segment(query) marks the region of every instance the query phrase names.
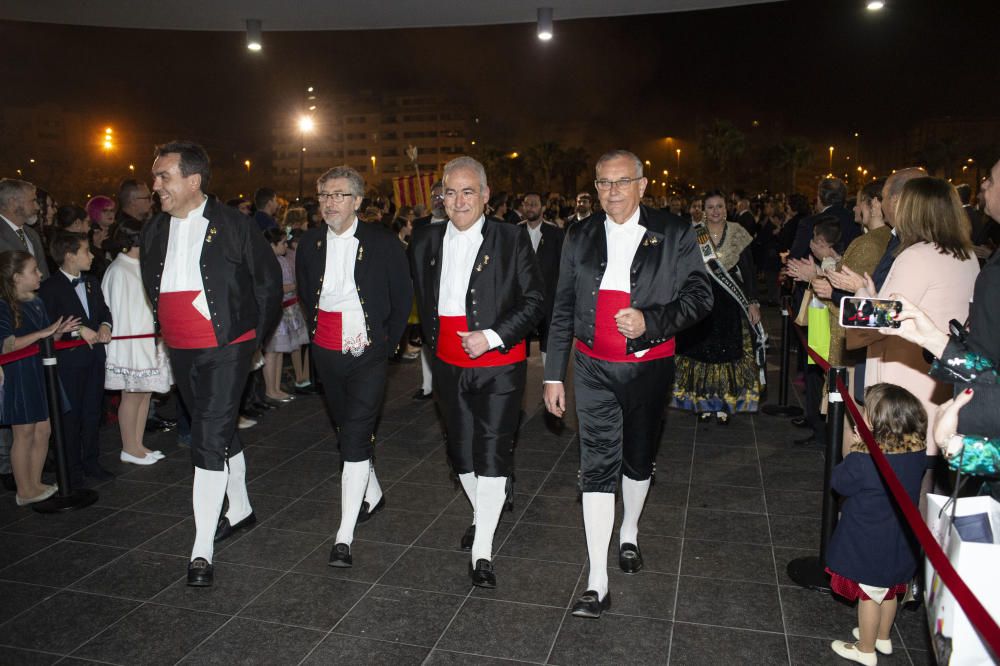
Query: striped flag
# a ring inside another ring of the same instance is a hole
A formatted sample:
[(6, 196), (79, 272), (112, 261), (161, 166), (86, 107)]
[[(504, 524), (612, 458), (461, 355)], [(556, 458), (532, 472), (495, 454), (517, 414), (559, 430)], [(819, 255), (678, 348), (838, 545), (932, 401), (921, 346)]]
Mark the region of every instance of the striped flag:
[(436, 179), (436, 173), (422, 173), (418, 179), (417, 175), (392, 178), (395, 202), (398, 207), (422, 205), (429, 209), (430, 205), (430, 194), (431, 188)]

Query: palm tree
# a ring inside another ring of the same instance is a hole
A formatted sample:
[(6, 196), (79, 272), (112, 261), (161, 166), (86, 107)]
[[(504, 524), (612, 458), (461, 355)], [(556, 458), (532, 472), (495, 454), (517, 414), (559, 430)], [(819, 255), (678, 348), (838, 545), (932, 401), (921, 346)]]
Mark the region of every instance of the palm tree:
[(563, 150), (557, 165), (557, 170), (560, 177), (564, 195), (571, 198), (576, 194), (578, 180), (581, 173), (585, 173), (589, 165), (589, 155), (583, 147), (574, 147)]
[(725, 186), (728, 174), (734, 162), (743, 154), (746, 144), (745, 135), (730, 121), (715, 119), (710, 127), (702, 132), (699, 148), (703, 158), (720, 180), (721, 185)]
[(563, 157), (563, 149), (555, 142), (547, 141), (535, 145), (529, 148), (525, 153), (526, 166), (530, 171), (540, 173), (543, 191), (550, 191), (552, 177)]
[(802, 137), (795, 136), (784, 139), (776, 145), (776, 151), (777, 165), (790, 170), (790, 191), (794, 192), (796, 188), (797, 171), (807, 165), (813, 160), (813, 152), (808, 141)]

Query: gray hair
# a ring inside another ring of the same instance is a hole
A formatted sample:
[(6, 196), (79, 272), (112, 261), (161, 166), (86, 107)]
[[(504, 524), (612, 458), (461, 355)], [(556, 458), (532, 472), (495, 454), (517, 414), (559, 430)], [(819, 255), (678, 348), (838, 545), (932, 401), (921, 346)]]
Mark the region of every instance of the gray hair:
[(595, 174), (602, 164), (612, 160), (624, 158), (630, 160), (634, 163), (636, 171), (636, 178), (643, 178), (643, 162), (632, 152), (622, 149), (617, 149), (604, 153), (598, 160), (595, 166)]
[(351, 167), (345, 165), (341, 165), (330, 169), (321, 175), (317, 180), (317, 189), (322, 188), (325, 183), (334, 179), (345, 179), (349, 181), (351, 193), (355, 196), (363, 198), (365, 185), (364, 180), (358, 171)]
[(488, 188), (487, 178), (485, 170), (482, 164), (473, 158), (468, 156), (463, 156), (452, 159), (443, 167), (442, 183), (447, 180), (449, 174), (453, 171), (465, 169), (470, 170), (476, 173), (480, 182), (481, 190)]
[(909, 167), (898, 170), (889, 176), (886, 182), (888, 199), (902, 194), (903, 188), (908, 181), (919, 177), (923, 177), (927, 175), (926, 171), (921, 167)]
[(12, 200), (17, 196), (23, 193), (35, 190), (36, 186), (29, 182), (21, 180), (9, 178), (4, 178), (0, 180), (0, 208), (5, 209), (9, 209), (12, 204)]

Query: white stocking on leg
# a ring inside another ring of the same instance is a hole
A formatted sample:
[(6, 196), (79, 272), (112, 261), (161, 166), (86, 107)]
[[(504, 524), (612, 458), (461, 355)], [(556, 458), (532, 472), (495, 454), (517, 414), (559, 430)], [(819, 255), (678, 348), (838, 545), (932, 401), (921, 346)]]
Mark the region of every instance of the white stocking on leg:
[(650, 485), (650, 478), (643, 481), (635, 481), (623, 475), (622, 480), (622, 492), (624, 512), (623, 519), (620, 530), (620, 544), (630, 543), (637, 545), (638, 522), (643, 509)]
[(383, 496), (382, 490), (376, 476), (373, 463), (370, 467), (367, 486), (364, 497), (364, 501), (368, 503), (369, 511), (376, 506)]
[(584, 520), (589, 560), (589, 568), (587, 589), (596, 591), (600, 599), (604, 599), (608, 590), (607, 555), (614, 523), (615, 493), (585, 492), (582, 497)]
[(341, 523), (336, 536), (336, 543), (343, 543), (348, 545), (352, 543), (354, 530), (364, 497), (371, 467), (370, 460), (360, 462), (345, 462), (342, 474), (341, 483), (342, 488), (341, 497), (342, 510)]
[(211, 563), (214, 552), (214, 538), (227, 488), (227, 471), (212, 471), (201, 468), (195, 467), (192, 498), (196, 531), (195, 540), (191, 556), (191, 560), (201, 557)]
[(226, 515), (230, 525), (235, 525), (249, 516), (252, 510), (249, 500), (246, 484), (246, 465), (243, 451), (230, 458), (228, 463), (229, 471), (226, 490), (226, 495), (228, 499), (228, 509)]
[(474, 566), (479, 559), (492, 560), (492, 548), (494, 534), (505, 502), (507, 477), (479, 477), (476, 489), (476, 527), (475, 536), (471, 551), (471, 560)]
[(477, 493), (477, 489), (478, 481), (477, 476), (472, 472), (463, 474), (459, 474), (458, 477), (462, 485), (464, 491), (471, 505), (473, 513), (473, 519), (472, 524), (476, 525)]

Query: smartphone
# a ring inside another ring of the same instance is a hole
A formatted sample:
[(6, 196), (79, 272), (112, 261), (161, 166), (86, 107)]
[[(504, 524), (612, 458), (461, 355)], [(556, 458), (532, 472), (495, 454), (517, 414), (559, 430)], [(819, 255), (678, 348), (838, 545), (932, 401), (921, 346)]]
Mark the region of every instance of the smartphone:
[(897, 318), (902, 309), (902, 302), (886, 299), (851, 297), (842, 297), (840, 305), (840, 324), (844, 327), (867, 328), (898, 328), (901, 323)]

